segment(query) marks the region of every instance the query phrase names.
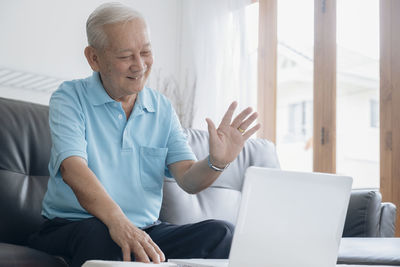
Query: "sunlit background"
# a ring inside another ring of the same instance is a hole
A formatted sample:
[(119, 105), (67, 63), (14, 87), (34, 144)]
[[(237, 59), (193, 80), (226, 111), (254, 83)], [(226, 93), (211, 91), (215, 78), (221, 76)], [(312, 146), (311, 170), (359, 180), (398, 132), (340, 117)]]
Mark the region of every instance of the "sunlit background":
[[(147, 85), (165, 93), (171, 98), (184, 126), (206, 129), (205, 117), (209, 117), (218, 123), (231, 100), (239, 100), (240, 108), (251, 106), (257, 109), (258, 3), (253, 1), (139, 0), (120, 1), (142, 12), (148, 20), (156, 62)], [(0, 55), (0, 96), (47, 104), (51, 94), (63, 80), (82, 78), (92, 74), (83, 54), (86, 45), (85, 24), (88, 15), (100, 4), (107, 1), (61, 1), (39, 0), (0, 1), (0, 29), (2, 36)], [(355, 188), (379, 188), (379, 0), (337, 0), (337, 173), (353, 176)], [(278, 0), (277, 113), (277, 150), (282, 169), (308, 171), (313, 171), (313, 74), (314, 0)]]

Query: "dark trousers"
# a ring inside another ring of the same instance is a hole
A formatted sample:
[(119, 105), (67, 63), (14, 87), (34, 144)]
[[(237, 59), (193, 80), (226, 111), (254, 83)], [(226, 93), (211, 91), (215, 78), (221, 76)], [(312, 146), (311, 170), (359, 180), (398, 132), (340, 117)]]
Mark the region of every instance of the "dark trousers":
[[(108, 229), (101, 221), (96, 218), (91, 218), (78, 221), (71, 221), (59, 218), (55, 218), (44, 223), (39, 231), (31, 236), (29, 240), (30, 247), (55, 255), (61, 256), (67, 259), (72, 267), (81, 266), (85, 261), (93, 259), (102, 260), (122, 260), (122, 252), (120, 247), (111, 239)], [(167, 259), (178, 258), (228, 258), (234, 229), (233, 225), (228, 222), (216, 220), (207, 220), (202, 222), (180, 226), (167, 223), (162, 223), (151, 227), (144, 230), (160, 248), (164, 253)], [(134, 259), (133, 253), (131, 258)]]

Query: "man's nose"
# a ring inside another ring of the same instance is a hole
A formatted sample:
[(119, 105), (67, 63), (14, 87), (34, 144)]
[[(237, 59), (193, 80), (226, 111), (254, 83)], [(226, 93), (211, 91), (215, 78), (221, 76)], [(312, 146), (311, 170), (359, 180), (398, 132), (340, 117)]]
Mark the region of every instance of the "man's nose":
[(130, 68), (132, 71), (136, 71), (145, 69), (146, 68), (146, 64), (143, 59), (143, 58), (139, 56), (141, 55), (134, 57), (134, 60), (133, 60), (131, 65)]

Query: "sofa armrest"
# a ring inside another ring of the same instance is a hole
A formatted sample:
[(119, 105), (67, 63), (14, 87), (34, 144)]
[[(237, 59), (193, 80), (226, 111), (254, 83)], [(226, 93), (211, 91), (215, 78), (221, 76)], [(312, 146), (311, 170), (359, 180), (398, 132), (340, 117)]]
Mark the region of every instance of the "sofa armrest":
[(392, 203), (381, 203), (382, 197), (379, 191), (371, 190), (353, 190), (351, 194), (343, 233), (343, 237), (393, 237), (395, 232), (396, 208)]
[(381, 208), (380, 229), (380, 237), (395, 237), (396, 207), (393, 203), (387, 202), (383, 203), (382, 202)]
[(343, 233), (343, 237), (378, 237), (380, 228), (379, 226), (380, 222), (381, 214), (381, 195), (379, 192), (372, 190), (353, 190), (351, 193), (345, 224)]

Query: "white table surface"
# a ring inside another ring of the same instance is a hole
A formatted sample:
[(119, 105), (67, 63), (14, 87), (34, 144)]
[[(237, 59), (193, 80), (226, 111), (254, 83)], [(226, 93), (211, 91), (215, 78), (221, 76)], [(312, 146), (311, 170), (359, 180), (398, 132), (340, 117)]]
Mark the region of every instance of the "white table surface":
[[(91, 260), (86, 262), (81, 266), (84, 267), (145, 267), (158, 266), (171, 267), (175, 267), (178, 265), (171, 263), (166, 262), (159, 264), (148, 264), (137, 262), (133, 262), (113, 261)], [(337, 267), (366, 267), (370, 266), (377, 267), (392, 267), (388, 265), (356, 265), (338, 264)]]

